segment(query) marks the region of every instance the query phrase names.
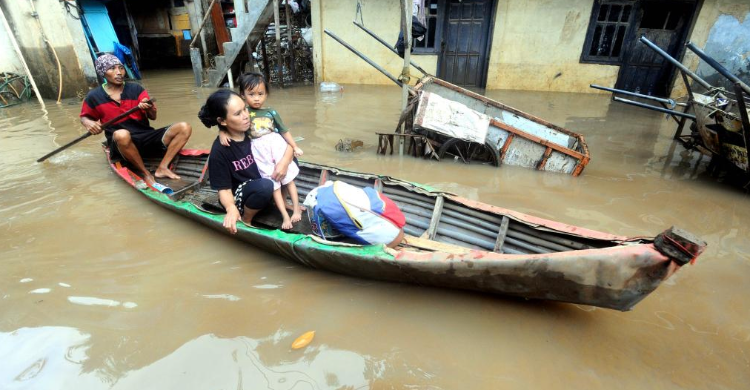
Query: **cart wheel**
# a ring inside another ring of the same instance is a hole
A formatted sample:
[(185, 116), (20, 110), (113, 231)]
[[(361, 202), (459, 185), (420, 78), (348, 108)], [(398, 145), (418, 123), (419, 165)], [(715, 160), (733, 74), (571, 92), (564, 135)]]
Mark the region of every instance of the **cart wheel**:
[(441, 160), (447, 156), (447, 158), (453, 157), (467, 164), (472, 162), (489, 163), (495, 166), (499, 166), (499, 155), (497, 150), (487, 143), (482, 144), (463, 140), (456, 138), (452, 138), (443, 143), (438, 152), (438, 156)]

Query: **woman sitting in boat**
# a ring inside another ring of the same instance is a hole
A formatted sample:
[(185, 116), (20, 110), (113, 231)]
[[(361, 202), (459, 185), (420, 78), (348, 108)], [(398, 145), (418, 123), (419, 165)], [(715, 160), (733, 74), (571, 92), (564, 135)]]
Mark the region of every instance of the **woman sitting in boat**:
[(251, 225), (253, 217), (270, 203), (274, 189), (273, 180), (279, 181), (286, 176), (289, 166), (293, 159), (293, 148), (288, 148), (281, 159), (277, 162), (271, 175), (271, 180), (262, 178), (253, 155), (251, 140), (246, 133), (250, 126), (250, 117), (243, 100), (237, 93), (229, 90), (220, 90), (211, 94), (200, 111), (199, 118), (206, 127), (217, 126), (228, 133), (232, 141), (229, 146), (222, 146), (218, 137), (213, 143), (208, 164), (208, 171), (212, 188), (218, 191), (220, 202), (227, 212), (222, 225), (233, 235), (237, 232), (236, 224), (239, 219), (246, 224)]

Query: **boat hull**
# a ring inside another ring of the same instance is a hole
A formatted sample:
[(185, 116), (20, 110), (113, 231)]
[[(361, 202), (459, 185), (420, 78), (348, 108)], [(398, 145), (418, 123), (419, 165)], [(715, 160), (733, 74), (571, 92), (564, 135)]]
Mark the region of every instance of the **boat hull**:
[[(577, 237), (586, 242), (612, 244), (608, 247), (535, 254), (509, 254), (436, 243), (437, 247), (430, 250), (420, 250), (417, 237), (410, 238), (416, 243), (391, 249), (381, 245), (364, 246), (324, 241), (311, 234), (289, 233), (273, 229), (250, 228), (239, 223), (236, 237), (262, 250), (279, 255), (308, 267), (369, 279), (469, 290), (534, 299), (550, 300), (596, 306), (625, 311), (630, 309), (655, 289), (683, 265), (658, 250), (652, 239), (630, 239), (567, 225), (468, 200), (448, 194), (419, 187), (420, 191), (446, 197), (445, 201), (464, 206), (475, 212), (495, 213), (546, 231), (563, 233), (570, 237)], [(223, 233), (223, 214), (209, 211), (192, 202), (188, 193), (170, 196), (142, 187), (139, 192), (157, 204)], [(325, 180), (326, 172), (340, 180), (346, 180), (347, 172), (313, 164), (300, 163), (303, 169), (321, 169), (321, 181)], [(138, 188), (138, 177), (126, 168), (116, 164), (110, 164), (114, 171), (134, 188)], [(408, 183), (380, 176), (381, 185), (402, 184)], [(191, 151), (187, 153), (200, 159), (203, 152)], [(362, 179), (363, 174), (349, 173), (353, 179)], [(363, 175), (371, 179), (375, 175)]]

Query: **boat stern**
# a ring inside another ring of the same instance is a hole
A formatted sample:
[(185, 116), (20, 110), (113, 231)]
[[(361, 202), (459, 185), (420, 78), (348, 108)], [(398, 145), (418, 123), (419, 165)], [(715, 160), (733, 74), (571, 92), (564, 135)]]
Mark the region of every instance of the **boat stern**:
[(680, 267), (688, 263), (694, 263), (698, 256), (705, 250), (707, 243), (696, 236), (682, 229), (673, 226), (657, 236), (654, 241), (654, 246), (659, 252), (668, 257)]

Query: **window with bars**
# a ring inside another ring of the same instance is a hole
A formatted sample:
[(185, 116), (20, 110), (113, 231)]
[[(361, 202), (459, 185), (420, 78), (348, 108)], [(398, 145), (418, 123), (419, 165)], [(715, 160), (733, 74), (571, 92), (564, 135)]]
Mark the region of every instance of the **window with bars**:
[(437, 35), (439, 15), (438, 14), (440, 0), (424, 0), (425, 10), (425, 22), (426, 32), (424, 37), (420, 40), (414, 39), (412, 44), (413, 50), (413, 54), (432, 54), (436, 53), (439, 46), (439, 35)]
[(635, 0), (596, 0), (593, 9), (590, 23), (581, 58), (581, 62), (589, 62), (617, 64), (621, 63), (621, 56), (625, 41), (629, 36), (629, 30), (633, 23)]

